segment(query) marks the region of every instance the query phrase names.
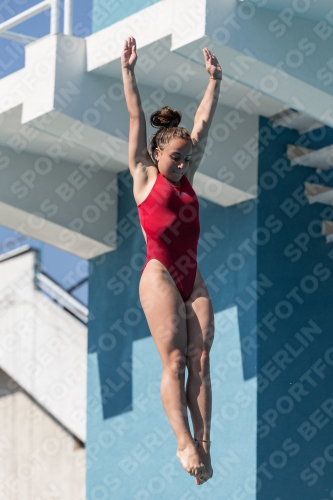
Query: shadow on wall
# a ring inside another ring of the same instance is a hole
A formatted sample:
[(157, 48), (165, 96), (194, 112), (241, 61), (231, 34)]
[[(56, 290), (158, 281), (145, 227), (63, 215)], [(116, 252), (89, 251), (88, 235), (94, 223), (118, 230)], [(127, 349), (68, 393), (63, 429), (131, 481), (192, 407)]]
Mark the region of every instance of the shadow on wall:
[[(271, 130), (274, 137), (262, 151), (259, 158), (259, 179), (258, 228), (264, 227), (268, 217), (273, 216), (280, 221), (278, 230), (258, 246), (258, 276), (263, 275), (273, 284), (258, 301), (258, 435), (257, 440), (258, 466), (257, 500), (295, 500), (328, 500), (333, 498), (332, 474), (333, 470), (333, 400), (332, 396), (333, 354), (332, 332), (333, 276), (332, 270), (333, 250), (321, 234), (321, 221), (328, 218), (328, 207), (320, 204), (309, 205), (304, 195), (304, 181), (333, 186), (333, 169), (318, 174), (313, 168), (299, 166), (291, 167), (285, 155), (287, 144), (298, 144), (309, 148), (318, 149), (333, 143), (333, 130), (325, 127), (301, 136), (294, 130), (281, 128)], [(267, 119), (261, 118), (260, 129), (267, 126)]]
[[(111, 417), (132, 409), (132, 371), (134, 361), (132, 357), (132, 343), (151, 335), (140, 304), (138, 290), (141, 270), (146, 258), (146, 246), (138, 219), (137, 209), (133, 195), (132, 177), (128, 171), (118, 174), (119, 195), (118, 202), (118, 249), (89, 261), (90, 269), (89, 296), (94, 298), (90, 306), (89, 333), (89, 353), (98, 353), (98, 363), (104, 419)], [(250, 211), (238, 206), (224, 208), (200, 198), (200, 215), (201, 233), (198, 249), (198, 264), (208, 287), (212, 300), (215, 314), (233, 306), (237, 306), (240, 340), (244, 347), (243, 366), (244, 380), (250, 379), (256, 375), (255, 329), (256, 323), (256, 206), (254, 202)], [(267, 286), (263, 280), (262, 287)]]
[(107, 2), (104, 0), (93, 0), (92, 21), (92, 29), (94, 33), (132, 15), (141, 10), (162, 0), (133, 0), (130, 2)]

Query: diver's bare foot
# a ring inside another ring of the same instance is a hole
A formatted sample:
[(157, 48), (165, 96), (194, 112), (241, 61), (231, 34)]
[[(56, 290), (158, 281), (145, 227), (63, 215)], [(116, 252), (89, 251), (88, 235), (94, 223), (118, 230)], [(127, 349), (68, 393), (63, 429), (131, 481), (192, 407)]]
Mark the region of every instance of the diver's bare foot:
[(183, 467), (189, 474), (198, 478), (205, 476), (205, 467), (200, 457), (195, 445), (192, 441), (183, 448), (178, 447), (176, 454), (180, 461)]
[(205, 466), (205, 471), (202, 477), (196, 477), (196, 484), (199, 485), (203, 484), (205, 482), (210, 479), (213, 475), (213, 470), (211, 465), (210, 448), (210, 443), (195, 440), (195, 445), (200, 457), (201, 461), (203, 462)]

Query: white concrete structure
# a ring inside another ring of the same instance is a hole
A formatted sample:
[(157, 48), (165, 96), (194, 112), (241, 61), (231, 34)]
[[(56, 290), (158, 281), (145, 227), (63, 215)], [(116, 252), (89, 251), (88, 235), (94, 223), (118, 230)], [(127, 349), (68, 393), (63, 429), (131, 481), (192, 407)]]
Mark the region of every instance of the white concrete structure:
[(271, 117), (270, 119), (272, 123), (273, 127), (281, 126), (292, 129), (296, 129), (301, 135), (315, 129), (323, 127), (323, 123), (315, 120), (308, 116), (298, 111), (288, 109)]
[[(127, 169), (127, 145), (128, 119), (123, 96), (120, 67), (120, 54), (124, 38), (130, 33), (137, 37), (139, 56), (137, 73), (146, 115), (167, 102), (183, 110), (184, 125), (191, 127), (193, 115), (207, 81), (201, 53), (202, 46), (208, 45), (221, 60), (224, 76), (219, 108), (214, 121), (205, 159), (195, 179), (195, 188), (200, 195), (223, 206), (229, 206), (256, 196), (258, 115), (271, 117), (291, 107), (321, 124), (333, 125), (331, 112), (333, 101), (331, 89), (324, 79), (323, 61), (329, 60), (329, 43), (319, 50), (318, 45), (305, 48), (301, 46), (294, 55), (285, 52), (307, 27), (313, 29), (319, 42), (324, 36), (322, 27), (317, 24), (316, 10), (324, 6), (314, 6), (307, 17), (294, 9), (290, 30), (282, 7), (273, 2), (262, 8), (250, 2), (185, 1), (163, 0), (84, 39), (58, 33), (48, 35), (27, 45), (25, 68), (0, 80), (0, 121), (1, 169), (7, 174), (0, 193), (0, 223), (84, 258), (91, 258), (116, 248), (117, 192), (117, 172)], [(274, 58), (265, 49), (265, 29), (275, 33), (278, 41)], [(284, 20), (285, 36), (280, 38), (275, 19)], [(64, 31), (70, 32), (70, 7)], [(323, 74), (322, 78), (313, 79), (310, 73)], [(297, 56), (302, 63), (296, 68)], [(187, 19), (180, 27), (180, 19)]]
[(307, 197), (310, 204), (315, 203), (321, 203), (329, 205), (333, 205), (333, 189), (329, 187), (312, 183), (305, 182), (305, 194)]
[(287, 151), (288, 157), (291, 161), (291, 166), (297, 165), (301, 165), (318, 169), (318, 171), (327, 170), (333, 168), (333, 145), (328, 146), (317, 150), (312, 150), (304, 148), (298, 148), (298, 152), (296, 154), (295, 148), (291, 145)]
[(64, 500), (82, 500), (86, 499), (85, 484), (85, 450), (80, 442), (54, 419), (52, 415), (45, 411), (45, 407), (38, 404), (34, 398), (22, 389), (19, 384), (0, 369), (0, 419), (1, 423), (0, 436), (0, 497), (5, 500), (28, 500), (52, 498), (60, 498)]
[[(51, 297), (60, 297), (59, 287), (55, 283), (52, 289), (52, 280), (44, 275), (38, 268), (37, 253), (23, 246), (20, 254), (17, 250), (14, 256), (11, 251), (1, 256), (0, 269), (1, 288), (0, 293), (0, 368), (20, 385), (23, 390), (33, 397), (36, 402), (48, 412), (71, 434), (84, 443), (86, 436), (86, 388), (87, 372), (86, 363), (87, 341), (87, 327), (82, 320), (83, 306), (71, 295), (66, 300), (66, 292), (62, 291), (62, 296), (55, 301)], [(41, 291), (47, 282), (47, 291), (51, 298)]]

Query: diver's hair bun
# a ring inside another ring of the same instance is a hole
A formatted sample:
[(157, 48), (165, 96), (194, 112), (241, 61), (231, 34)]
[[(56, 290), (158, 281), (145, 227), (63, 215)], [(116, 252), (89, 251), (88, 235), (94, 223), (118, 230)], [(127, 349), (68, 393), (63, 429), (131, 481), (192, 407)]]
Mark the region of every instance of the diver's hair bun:
[(166, 106), (158, 110), (151, 115), (150, 120), (151, 125), (156, 128), (160, 128), (164, 127), (169, 128), (174, 127), (178, 127), (182, 117), (180, 112), (172, 109), (168, 106)]
[(154, 112), (149, 119), (152, 126), (159, 129), (155, 133), (150, 135), (148, 139), (149, 140), (148, 151), (155, 165), (157, 164), (154, 156), (154, 152), (156, 148), (162, 151), (174, 138), (178, 138), (190, 141), (192, 143), (190, 132), (186, 128), (178, 126), (181, 121), (182, 116), (179, 111), (172, 109), (168, 106), (166, 106), (161, 109)]

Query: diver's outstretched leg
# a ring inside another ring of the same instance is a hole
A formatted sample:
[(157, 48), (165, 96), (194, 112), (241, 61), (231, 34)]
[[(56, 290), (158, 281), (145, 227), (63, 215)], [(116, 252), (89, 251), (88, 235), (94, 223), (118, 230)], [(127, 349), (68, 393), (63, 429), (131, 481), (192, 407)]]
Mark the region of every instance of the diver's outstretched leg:
[(210, 441), (210, 431), (212, 408), (212, 397), (210, 373), (210, 351), (214, 337), (214, 317), (212, 305), (207, 288), (202, 278), (200, 271), (198, 269), (193, 291), (185, 305), (187, 313), (187, 332), (188, 336), (187, 355), (188, 378), (186, 388), (187, 403), (190, 410), (194, 431), (194, 437), (200, 441), (196, 441), (199, 454), (204, 462), (206, 471), (201, 481), (197, 478), (196, 483), (201, 484), (212, 477), (213, 471), (211, 464), (209, 443), (205, 443), (200, 440)]
[(204, 465), (191, 435), (187, 413), (187, 404), (185, 392), (185, 377), (187, 337), (185, 304), (174, 282), (165, 267), (157, 259), (152, 259), (147, 264), (141, 277), (139, 288), (140, 300), (152, 335), (162, 360), (163, 370), (161, 381), (161, 397), (164, 408), (177, 439), (178, 444), (177, 455), (186, 471), (197, 478), (202, 477), (205, 473)]

